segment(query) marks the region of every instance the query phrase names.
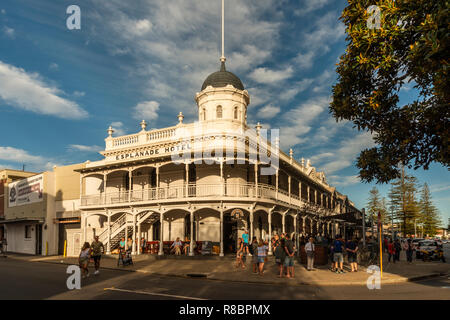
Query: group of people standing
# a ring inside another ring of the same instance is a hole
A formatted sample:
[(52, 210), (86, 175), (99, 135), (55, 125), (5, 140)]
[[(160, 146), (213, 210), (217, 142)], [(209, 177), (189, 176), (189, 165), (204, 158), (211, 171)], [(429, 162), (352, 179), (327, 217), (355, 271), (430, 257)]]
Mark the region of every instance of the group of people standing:
[(347, 241), (344, 240), (341, 235), (337, 235), (333, 241), (328, 240), (329, 246), (329, 253), (331, 262), (331, 266), (330, 270), (337, 274), (341, 274), (346, 273), (343, 268), (344, 262), (344, 254), (348, 255), (347, 256), (348, 262), (351, 268), (351, 272), (358, 272), (357, 254), (359, 249), (359, 243), (358, 239), (354, 238)]
[[(238, 242), (236, 258), (236, 266), (245, 269), (246, 256), (251, 255), (252, 257), (253, 273), (263, 275), (264, 273), (264, 266), (267, 261), (267, 255), (269, 247), (268, 242), (262, 239), (258, 240), (257, 237), (253, 237), (252, 241), (250, 244), (248, 230), (245, 230), (241, 238), (238, 239)], [(272, 239), (272, 247), (274, 252), (276, 264), (278, 265), (280, 273), (278, 277), (283, 277), (285, 270), (287, 278), (294, 278), (294, 256), (296, 252), (296, 248), (294, 242), (291, 240), (289, 235), (283, 233), (280, 238), (277, 234)]]
[(413, 255), (413, 253), (416, 249), (414, 244), (412, 241), (412, 239), (408, 239), (402, 244), (398, 238), (394, 240), (386, 238), (385, 236), (384, 245), (386, 252), (387, 250), (388, 256), (388, 262), (391, 262), (391, 257), (394, 263), (401, 260), (400, 259), (400, 253), (403, 249), (405, 251), (407, 260), (408, 263), (412, 263)]

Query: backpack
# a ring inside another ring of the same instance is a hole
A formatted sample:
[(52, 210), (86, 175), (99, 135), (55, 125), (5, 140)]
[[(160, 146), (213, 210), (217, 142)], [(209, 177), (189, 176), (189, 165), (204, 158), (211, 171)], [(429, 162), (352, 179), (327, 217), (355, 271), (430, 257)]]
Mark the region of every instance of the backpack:
[(253, 244), (252, 244), (248, 246), (249, 253), (253, 255), (254, 253), (254, 249)]
[(334, 245), (334, 252), (338, 253), (342, 252), (342, 245), (341, 241), (337, 240), (335, 240)]

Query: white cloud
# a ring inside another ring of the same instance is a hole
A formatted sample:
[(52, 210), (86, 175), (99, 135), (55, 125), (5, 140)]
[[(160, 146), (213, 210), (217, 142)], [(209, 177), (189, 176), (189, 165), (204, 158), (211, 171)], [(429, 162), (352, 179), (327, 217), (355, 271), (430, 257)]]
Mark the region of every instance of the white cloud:
[(367, 132), (357, 134), (356, 136), (341, 141), (340, 146), (334, 153), (333, 159), (321, 166), (326, 173), (332, 173), (348, 167), (352, 166), (356, 160), (356, 158), (359, 154), (361, 150), (375, 146), (373, 139), (371, 134)]
[(73, 96), (78, 97), (83, 97), (85, 96), (85, 92), (79, 91), (74, 91), (73, 94)]
[(439, 184), (430, 186), (430, 192), (436, 193), (448, 190), (450, 189), (450, 185), (446, 183), (442, 184)]
[(344, 187), (342, 186), (347, 186), (357, 184), (361, 182), (358, 176), (359, 175), (344, 176), (332, 175), (327, 178), (331, 181), (329, 181), (332, 185), (339, 186)]
[(312, 67), (315, 59), (330, 51), (330, 45), (336, 43), (345, 37), (345, 25), (338, 19), (338, 15), (334, 12), (329, 12), (317, 20), (314, 25), (314, 29), (305, 33), (301, 42), (301, 50), (294, 60), (297, 66), (301, 69), (306, 69)]
[(95, 145), (91, 146), (73, 144), (69, 145), (69, 147), (70, 149), (83, 152), (98, 152), (104, 149), (104, 148)]
[(121, 136), (126, 135), (126, 131), (122, 122), (118, 121), (119, 122), (113, 122), (109, 125), (113, 128), (114, 132), (114, 135), (117, 136)]
[(4, 9), (2, 9), (1, 12), (2, 14), (6, 14), (6, 10)]
[(44, 82), (37, 73), (28, 73), (24, 70), (7, 64), (0, 61), (0, 98), (12, 106), (37, 113), (69, 119), (79, 119), (88, 117), (88, 113), (76, 103), (59, 96), (65, 93), (64, 92)]
[(50, 71), (51, 70), (54, 70), (55, 71), (59, 69), (59, 65), (55, 63), (51, 63), (49, 66)]
[(289, 65), (286, 69), (282, 70), (277, 70), (277, 71), (266, 68), (258, 68), (253, 71), (249, 76), (250, 78), (259, 83), (270, 84), (278, 83), (283, 81), (289, 78), (293, 75), (294, 69), (290, 66)]
[(284, 149), (295, 145), (304, 141), (306, 141), (304, 136), (312, 129), (312, 124), (327, 107), (330, 101), (329, 97), (320, 96), (308, 100), (296, 108), (292, 109), (284, 114), (283, 118), (286, 124), (286, 126), (280, 129), (280, 146)]
[(294, 98), (298, 94), (304, 91), (312, 84), (314, 80), (312, 79), (306, 78), (293, 84), (293, 86), (285, 91), (281, 92), (280, 96), (279, 96), (281, 100), (289, 101), (290, 100)]
[(294, 10), (294, 14), (299, 16), (303, 16), (311, 12), (319, 9), (323, 7), (331, 2), (331, 0), (305, 0), (300, 2), (300, 9)]
[(155, 101), (146, 101), (138, 104), (133, 108), (134, 110), (133, 118), (138, 120), (142, 120), (142, 119), (151, 121), (152, 120), (156, 120), (158, 117), (159, 103)]
[(264, 119), (270, 119), (277, 115), (280, 111), (280, 107), (278, 106), (274, 106), (269, 104), (261, 108), (258, 113), (258, 117)]
[[(141, 1), (132, 9), (126, 11), (121, 0), (98, 0), (88, 14), (91, 20), (104, 21), (104, 23), (96, 26), (95, 40), (105, 45), (111, 54), (127, 54), (132, 62), (128, 75), (141, 80), (142, 86), (141, 91), (144, 95), (144, 100), (156, 100), (176, 112), (182, 111), (188, 115), (195, 112), (194, 104), (186, 99), (200, 89), (202, 83), (209, 74), (219, 69), (220, 43), (220, 2), (205, 0), (163, 0)], [(243, 79), (250, 71), (263, 64), (271, 57), (279, 42), (279, 33), (284, 22), (282, 11), (276, 0), (259, 0), (257, 4), (240, 0), (227, 0), (226, 15), (225, 54), (227, 58), (226, 68)], [(252, 95), (252, 105), (258, 98), (254, 100)], [(143, 22), (147, 18), (149, 22)]]
[[(23, 164), (26, 165), (26, 171), (36, 171), (38, 172), (47, 170), (51, 170), (56, 163), (49, 161), (43, 157), (30, 154), (30, 153), (25, 150), (7, 146), (5, 147), (0, 146), (0, 160), (10, 162), (15, 164), (15, 167), (19, 167), (21, 168)], [(5, 165), (5, 167), (12, 167), (9, 165)]]
[(14, 39), (15, 37), (15, 30), (12, 28), (8, 28), (10, 27), (5, 26), (3, 29), (4, 34), (8, 37)]

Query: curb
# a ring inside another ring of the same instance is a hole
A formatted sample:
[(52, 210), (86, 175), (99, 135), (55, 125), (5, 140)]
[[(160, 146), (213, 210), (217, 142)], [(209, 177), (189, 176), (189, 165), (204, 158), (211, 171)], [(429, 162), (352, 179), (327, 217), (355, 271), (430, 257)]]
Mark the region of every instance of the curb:
[[(366, 281), (353, 281), (342, 283), (337, 283), (328, 281), (324, 282), (317, 281), (315, 282), (299, 282), (301, 283), (279, 282), (270, 280), (261, 282), (261, 281), (242, 280), (236, 279), (233, 280), (217, 278), (212, 274), (206, 274), (206, 277), (201, 277), (197, 279), (228, 282), (232, 282), (247, 283), (263, 285), (293, 286), (345, 286), (366, 285)], [(118, 271), (144, 273), (150, 275), (169, 277), (174, 277), (188, 279), (196, 279), (195, 277), (188, 276), (188, 274), (173, 274), (169, 273), (167, 274), (149, 271), (141, 269), (123, 269), (116, 267), (102, 267), (102, 269)], [(419, 276), (407, 278), (403, 277), (396, 279), (381, 280), (381, 284), (391, 284), (409, 282), (414, 282), (447, 275), (449, 273), (440, 273), (435, 273)], [(72, 263), (57, 261), (34, 260), (29, 262), (34, 262), (54, 264), (72, 265)], [(12, 259), (26, 261), (21, 259), (15, 259), (13, 256)]]

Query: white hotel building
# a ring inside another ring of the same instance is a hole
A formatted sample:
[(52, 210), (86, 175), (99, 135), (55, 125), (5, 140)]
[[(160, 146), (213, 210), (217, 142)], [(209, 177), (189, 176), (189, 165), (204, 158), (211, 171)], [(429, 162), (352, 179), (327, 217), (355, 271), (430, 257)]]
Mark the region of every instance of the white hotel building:
[[(272, 131), (272, 137), (268, 140), (258, 123), (256, 129), (247, 127), (247, 108), (251, 99), (239, 78), (225, 69), (225, 59), (222, 59), (221, 69), (207, 77), (195, 98), (198, 108), (198, 121), (190, 124), (184, 123), (182, 112), (178, 116), (178, 124), (172, 127), (147, 131), (145, 121), (141, 122), (141, 131), (134, 134), (112, 138), (113, 128), (109, 128), (102, 160), (93, 162), (87, 161), (82, 168), (74, 170), (81, 174), (80, 189), (81, 232), (83, 241), (91, 241), (94, 235), (99, 235), (109, 252), (116, 248), (121, 237), (144, 238), (149, 241), (160, 241), (158, 255), (164, 255), (162, 241), (172, 241), (179, 237), (183, 240), (187, 237), (191, 241), (212, 241), (219, 249), (219, 255), (225, 254), (246, 228), (252, 237), (267, 239), (283, 232), (289, 233), (298, 241), (300, 235), (318, 234), (333, 235), (346, 230), (341, 220), (333, 220), (338, 215), (358, 211), (348, 199), (327, 183), (324, 175), (302, 159), (300, 163), (293, 158), (292, 149), (287, 155), (278, 149), (278, 142)], [(133, 252), (139, 254), (141, 249), (133, 243)], [(194, 255), (192, 243), (189, 254)]]

